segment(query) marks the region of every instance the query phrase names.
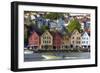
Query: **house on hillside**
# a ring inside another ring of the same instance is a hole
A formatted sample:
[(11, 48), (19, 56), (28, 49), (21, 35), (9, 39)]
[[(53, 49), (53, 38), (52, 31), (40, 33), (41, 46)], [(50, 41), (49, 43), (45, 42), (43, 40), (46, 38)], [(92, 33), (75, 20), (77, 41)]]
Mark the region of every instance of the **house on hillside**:
[(57, 20), (57, 30), (61, 30), (60, 31), (64, 29), (62, 28), (66, 25), (64, 25), (65, 23), (64, 19), (60, 18)]
[(49, 21), (49, 25), (50, 31), (55, 31), (57, 27), (57, 22), (53, 21)]
[(36, 15), (36, 20), (35, 20), (38, 27), (39, 28), (41, 28), (41, 26), (45, 25), (46, 18), (45, 20), (41, 14), (37, 16)]
[(58, 18), (60, 19), (54, 20), (49, 22), (50, 26), (50, 31), (53, 31), (57, 30), (58, 31), (62, 31), (64, 26), (65, 26), (65, 22), (62, 18)]
[(84, 24), (84, 29), (87, 30), (85, 29), (90, 29), (90, 21), (85, 21)]

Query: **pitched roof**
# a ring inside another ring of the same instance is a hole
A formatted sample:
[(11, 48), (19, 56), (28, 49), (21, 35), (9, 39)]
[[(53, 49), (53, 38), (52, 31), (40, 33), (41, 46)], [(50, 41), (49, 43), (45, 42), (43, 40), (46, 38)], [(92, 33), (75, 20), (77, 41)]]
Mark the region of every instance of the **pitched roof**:
[(83, 37), (84, 33), (87, 33), (89, 37), (90, 35), (91, 34), (85, 31), (81, 33), (81, 37), (82, 35)]
[(72, 33), (71, 31), (71, 35), (75, 34), (77, 31), (80, 33), (76, 28)]
[(32, 32), (36, 32), (39, 36), (41, 36), (43, 32), (38, 28), (36, 26), (32, 26), (31, 28), (30, 26), (30, 35)]
[(62, 37), (62, 34), (59, 32), (55, 32), (54, 35), (55, 36), (56, 35), (60, 35), (58, 36)]
[(58, 36), (59, 35), (62, 39), (63, 36), (61, 32), (57, 31), (53, 32), (54, 31), (51, 32), (50, 30), (50, 32), (53, 37), (57, 35)]
[(52, 35), (49, 30), (47, 30), (41, 33), (43, 34), (41, 36), (45, 34), (43, 33), (49, 32), (50, 35), (52, 36)]

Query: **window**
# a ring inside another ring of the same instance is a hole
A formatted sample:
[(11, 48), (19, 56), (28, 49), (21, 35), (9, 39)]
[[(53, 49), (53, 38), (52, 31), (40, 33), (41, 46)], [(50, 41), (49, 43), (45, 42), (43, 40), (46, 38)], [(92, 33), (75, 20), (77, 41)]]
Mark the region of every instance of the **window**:
[(77, 44), (80, 44), (80, 41), (76, 41)]
[(80, 37), (77, 37), (77, 40), (80, 40)]
[(82, 41), (83, 45), (85, 42), (86, 41)]
[(45, 35), (43, 38), (44, 39), (46, 39)]
[(49, 37), (46, 38), (49, 39)]
[(44, 40), (43, 43), (45, 43)]
[(67, 42), (69, 40), (67, 37)]
[(81, 39), (86, 39), (84, 37)]
[(80, 40), (79, 43), (80, 45)]
[(88, 41), (86, 41), (86, 44), (88, 44)]
[(46, 39), (47, 39), (46, 35), (45, 38)]

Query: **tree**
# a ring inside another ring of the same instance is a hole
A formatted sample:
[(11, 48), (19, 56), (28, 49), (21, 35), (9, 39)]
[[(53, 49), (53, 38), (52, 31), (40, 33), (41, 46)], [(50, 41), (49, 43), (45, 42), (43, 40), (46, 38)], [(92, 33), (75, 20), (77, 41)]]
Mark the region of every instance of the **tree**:
[(24, 33), (24, 45), (25, 47), (28, 43), (28, 40), (27, 33)]
[(81, 29), (81, 25), (77, 19), (74, 18), (70, 20), (70, 22), (67, 27), (69, 32), (73, 32), (76, 28), (80, 33)]
[(30, 33), (30, 27), (33, 25), (30, 24), (29, 26), (25, 24), (24, 25), (24, 45), (27, 46), (28, 44), (28, 40)]
[(25, 47), (28, 43), (28, 30), (26, 26), (24, 28), (24, 45)]
[(49, 27), (46, 25), (42, 25), (41, 27), (41, 31), (49, 30)]
[(63, 13), (55, 13), (51, 12), (53, 13), (49, 13), (44, 16), (44, 18), (48, 19), (55, 20), (61, 17), (64, 17)]

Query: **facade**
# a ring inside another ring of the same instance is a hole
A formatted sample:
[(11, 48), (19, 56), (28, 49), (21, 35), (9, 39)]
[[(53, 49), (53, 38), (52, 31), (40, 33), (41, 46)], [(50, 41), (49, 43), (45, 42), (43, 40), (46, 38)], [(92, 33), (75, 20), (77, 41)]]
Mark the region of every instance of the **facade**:
[(81, 37), (81, 42), (82, 48), (89, 48), (90, 46), (90, 37), (87, 32), (84, 32)]
[(40, 43), (39, 40), (40, 40), (39, 37), (38, 33), (34, 31), (34, 33), (33, 31), (28, 40), (29, 44), (29, 45), (32, 49), (36, 49), (39, 48)]
[(55, 32), (53, 38), (53, 48), (56, 49), (61, 49), (62, 41), (62, 37), (60, 33), (59, 32)]
[(65, 23), (65, 21), (61, 18), (60, 17), (57, 21), (58, 27), (57, 25), (57, 30), (62, 30)]
[(85, 23), (84, 21), (84, 27), (85, 31), (90, 32), (90, 21), (86, 21)]
[(50, 31), (56, 31), (54, 30), (61, 31), (62, 30), (65, 23), (65, 22), (62, 18), (58, 18), (60, 19), (52, 21), (50, 23)]
[(52, 47), (53, 43), (53, 38), (50, 32), (49, 31), (45, 31), (41, 36), (41, 48), (46, 49), (52, 49), (53, 45)]
[(66, 48), (70, 47), (70, 39), (69, 35), (63, 35), (62, 44), (62, 49), (68, 49)]
[(89, 29), (90, 27), (90, 21), (86, 21), (85, 23), (84, 21), (84, 29)]
[(53, 21), (51, 21), (49, 22), (50, 26), (50, 31), (55, 31), (57, 26), (57, 23)]
[(38, 17), (36, 17), (36, 23), (38, 24), (38, 28), (42, 28), (41, 27), (44, 23), (44, 19), (40, 16)]
[(83, 22), (79, 23), (81, 24), (81, 29), (84, 30), (84, 23)]
[(80, 47), (81, 47), (81, 35), (78, 30), (74, 30), (71, 36), (71, 47), (75, 48)]

